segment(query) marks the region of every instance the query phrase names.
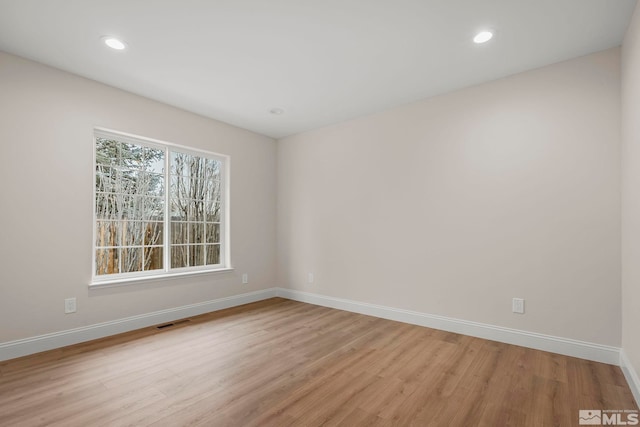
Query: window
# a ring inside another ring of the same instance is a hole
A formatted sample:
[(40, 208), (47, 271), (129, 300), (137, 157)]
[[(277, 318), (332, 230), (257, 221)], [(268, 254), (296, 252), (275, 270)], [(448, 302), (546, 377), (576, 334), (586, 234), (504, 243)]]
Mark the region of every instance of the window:
[(224, 269), (228, 264), (225, 210), (227, 157), (150, 140), (99, 130), (95, 131), (95, 213), (94, 266), (93, 273), (94, 283), (139, 277)]

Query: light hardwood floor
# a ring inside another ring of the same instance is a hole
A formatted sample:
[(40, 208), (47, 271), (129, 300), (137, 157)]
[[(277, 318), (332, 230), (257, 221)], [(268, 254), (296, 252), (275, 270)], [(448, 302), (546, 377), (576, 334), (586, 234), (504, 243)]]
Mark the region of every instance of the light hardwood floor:
[(41, 425), (78, 426), (306, 426), (329, 425), (358, 426), (577, 426), (579, 409), (638, 409), (618, 367), (277, 298), (192, 318), (189, 322), (160, 330), (151, 328), (0, 363), (0, 426), (37, 426)]

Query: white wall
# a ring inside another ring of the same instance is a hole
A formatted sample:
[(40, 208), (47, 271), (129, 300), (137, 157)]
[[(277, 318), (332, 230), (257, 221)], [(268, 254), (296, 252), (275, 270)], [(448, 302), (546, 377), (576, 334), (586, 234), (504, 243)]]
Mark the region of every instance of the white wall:
[[(281, 140), (277, 149), (274, 140), (0, 52), (0, 182), (2, 196), (0, 243), (0, 343), (281, 285), (323, 294), (616, 346), (621, 346), (620, 231), (620, 101), (619, 50), (613, 49)], [(92, 130), (95, 125), (228, 154), (232, 159), (232, 273), (166, 280), (91, 291), (87, 286), (91, 276)], [(627, 190), (625, 209), (625, 294), (624, 347), (639, 369), (637, 287), (633, 234), (640, 200)], [(638, 116), (638, 17), (625, 42), (625, 113)], [(640, 161), (629, 142), (638, 140), (637, 124), (626, 120), (626, 184), (640, 177), (634, 160)], [(523, 317), (510, 312), (511, 297), (525, 297), (528, 311)], [(78, 314), (63, 315), (63, 298), (78, 297)], [(242, 272), (250, 273), (250, 285), (239, 285)], [(306, 284), (306, 273), (315, 272), (315, 284)], [(278, 236), (276, 249), (276, 199)]]
[[(276, 144), (274, 140), (26, 60), (0, 52), (0, 198), (0, 343), (214, 299), (275, 286), (276, 266), (275, 254)], [(233, 272), (151, 282), (106, 289), (89, 290), (88, 285), (91, 279), (93, 178), (92, 143), (94, 125), (221, 153), (231, 155), (231, 220)], [(78, 313), (67, 315), (63, 313), (63, 299), (73, 296), (78, 297)], [(249, 273), (250, 284), (241, 286), (240, 274)]]
[[(622, 56), (622, 219), (622, 334), (623, 348), (637, 374), (640, 374), (640, 7), (637, 6), (623, 43)], [(640, 387), (640, 383), (635, 386)]]
[[(612, 49), (455, 92), (378, 114), (286, 138), (278, 142), (278, 281), (282, 286), (326, 295), (615, 346), (621, 345), (620, 232), (620, 102), (619, 49)], [(526, 298), (526, 315), (511, 314), (511, 297)], [(315, 273), (315, 284), (306, 284), (307, 272)]]

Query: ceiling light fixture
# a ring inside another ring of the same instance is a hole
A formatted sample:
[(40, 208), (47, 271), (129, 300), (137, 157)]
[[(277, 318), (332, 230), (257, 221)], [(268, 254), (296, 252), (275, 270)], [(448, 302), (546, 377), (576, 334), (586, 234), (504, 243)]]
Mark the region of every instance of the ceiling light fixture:
[(284, 109), (275, 107), (269, 110), (269, 113), (273, 115), (280, 115), (284, 114)]
[(473, 41), (477, 44), (481, 44), (487, 42), (493, 37), (493, 33), (490, 31), (480, 31), (473, 39)]
[(102, 38), (103, 42), (109, 47), (116, 50), (123, 50), (126, 48), (126, 44), (122, 41), (116, 38), (108, 36), (106, 36)]

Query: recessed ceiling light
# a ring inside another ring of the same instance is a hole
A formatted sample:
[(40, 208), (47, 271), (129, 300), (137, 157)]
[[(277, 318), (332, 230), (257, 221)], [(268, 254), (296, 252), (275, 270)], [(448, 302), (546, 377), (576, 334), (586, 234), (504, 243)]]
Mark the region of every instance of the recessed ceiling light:
[(273, 115), (280, 115), (284, 114), (284, 109), (275, 107), (269, 110), (269, 113)]
[(490, 31), (480, 31), (473, 39), (473, 41), (478, 44), (484, 43), (488, 41), (493, 37), (493, 33)]
[(106, 36), (102, 38), (103, 42), (109, 47), (116, 50), (123, 50), (126, 48), (126, 44), (120, 40), (116, 38), (108, 36)]

